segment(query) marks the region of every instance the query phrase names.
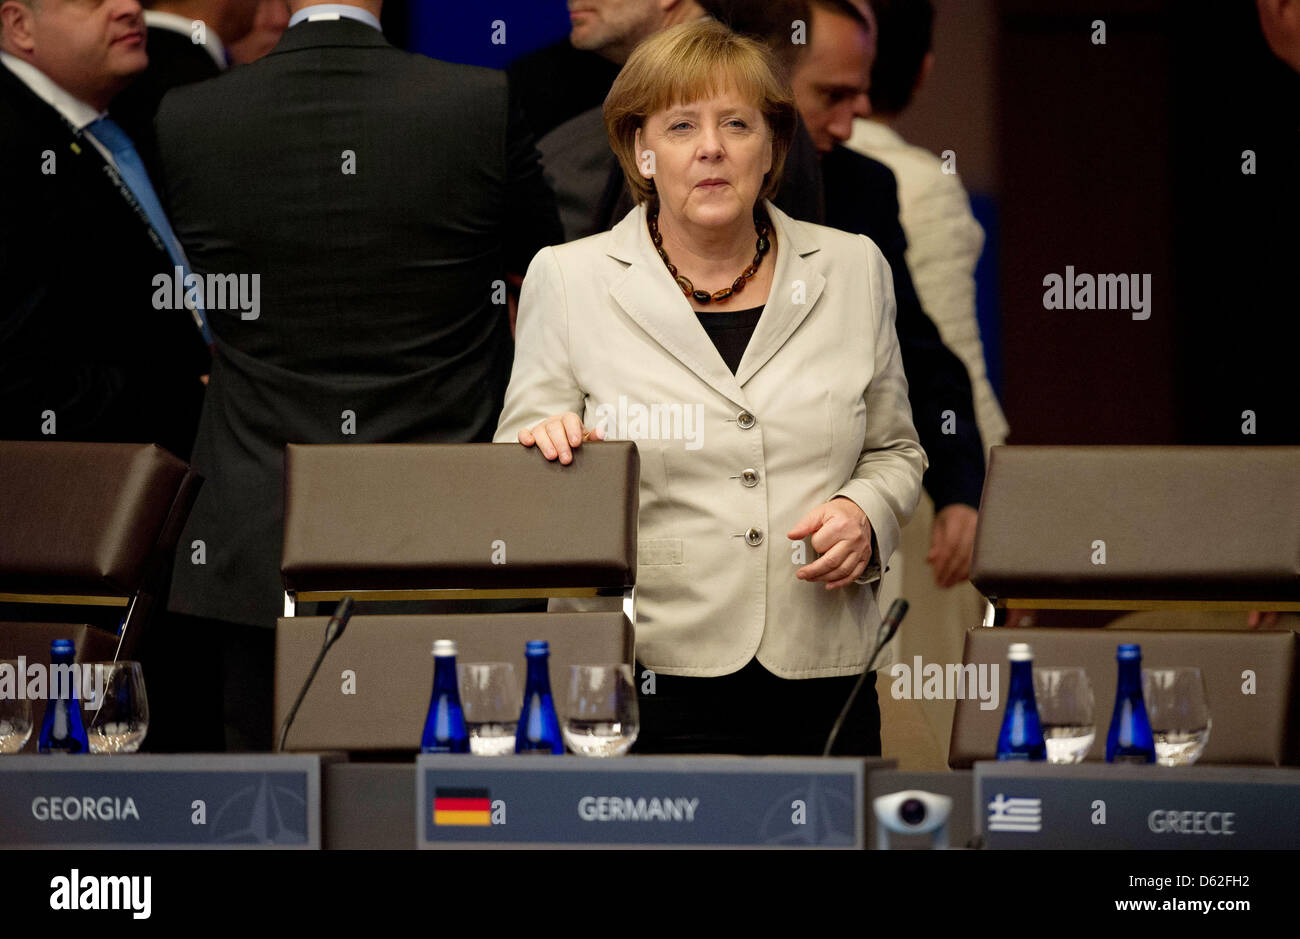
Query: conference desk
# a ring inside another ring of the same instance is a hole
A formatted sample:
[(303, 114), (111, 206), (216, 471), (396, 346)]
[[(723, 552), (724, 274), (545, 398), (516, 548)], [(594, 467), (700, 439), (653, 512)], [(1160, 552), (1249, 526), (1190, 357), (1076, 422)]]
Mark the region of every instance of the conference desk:
[[(13, 756), (0, 759), (0, 848), (373, 849), (454, 848), (704, 848), (862, 849), (880, 844), (872, 800), (889, 793), (915, 789), (951, 799), (945, 839), (953, 848), (1022, 849), (1281, 849), (1300, 847), (1300, 768), (1077, 765), (980, 762), (971, 770), (942, 773), (901, 773), (886, 759), (768, 757), (632, 756), (609, 760), (548, 756), (481, 757), (426, 755), (413, 762), (352, 762), (344, 754), (140, 755), (125, 756)], [(928, 835), (895, 835), (890, 848), (928, 847)]]

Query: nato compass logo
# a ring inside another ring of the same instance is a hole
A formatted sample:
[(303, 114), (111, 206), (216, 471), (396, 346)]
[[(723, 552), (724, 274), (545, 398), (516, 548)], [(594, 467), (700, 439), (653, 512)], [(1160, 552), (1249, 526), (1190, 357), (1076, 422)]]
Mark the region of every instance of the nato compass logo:
[(832, 786), (813, 778), (803, 787), (785, 792), (763, 817), (761, 836), (764, 842), (772, 845), (851, 846), (855, 843), (854, 824), (854, 806), (851, 787), (848, 793), (842, 787)]
[(276, 845), (306, 845), (308, 840), (306, 832), (297, 828), (306, 822), (306, 801), (303, 795), (285, 786), (270, 783), (270, 774), (264, 774), (257, 786), (245, 786), (225, 801), (217, 811), (213, 821), (213, 841), (218, 843)]

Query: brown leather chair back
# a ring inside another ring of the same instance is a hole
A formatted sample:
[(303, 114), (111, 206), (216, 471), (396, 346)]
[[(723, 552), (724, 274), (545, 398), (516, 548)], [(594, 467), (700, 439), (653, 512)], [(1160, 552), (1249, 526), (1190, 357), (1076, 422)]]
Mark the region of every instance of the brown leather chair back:
[(981, 504), (971, 579), (983, 594), (1004, 607), (1139, 609), (1169, 604), (1190, 608), (1300, 609), (1300, 447), (1005, 446), (992, 448)]
[(128, 598), (147, 581), (152, 565), (170, 566), (168, 554), (174, 548), (199, 481), (185, 463), (153, 444), (2, 441), (0, 447), (4, 484), (0, 489), (0, 593)]
[[(185, 463), (153, 444), (3, 441), (0, 446), (4, 483), (0, 488), (0, 599), (10, 611), (30, 604), (120, 608), (127, 613), (123, 653), (136, 645), (153, 604), (164, 599), (174, 551), (202, 480)], [(0, 629), (0, 659), (23, 654), (48, 660), (48, 638), (41, 649), (30, 646), (39, 636), (64, 637), (75, 623)]]
[(301, 593), (329, 591), (544, 588), (602, 588), (620, 590), (635, 583), (639, 463), (634, 443), (604, 442), (582, 446), (569, 467), (545, 461), (536, 451), (514, 444), (288, 445), (285, 462), (285, 529), (282, 572), (287, 590)]

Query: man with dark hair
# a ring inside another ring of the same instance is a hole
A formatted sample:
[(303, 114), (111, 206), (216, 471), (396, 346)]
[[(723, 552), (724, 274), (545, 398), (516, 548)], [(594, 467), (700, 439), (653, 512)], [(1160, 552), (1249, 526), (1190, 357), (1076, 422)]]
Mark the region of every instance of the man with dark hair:
[(155, 276), (170, 275), (183, 257), (155, 188), (129, 137), (105, 113), (112, 97), (146, 66), (143, 20), (138, 0), (3, 0), (0, 4), (0, 176), (7, 184), (0, 219), (0, 438), (99, 441), (155, 442), (188, 459), (203, 393), (199, 375), (206, 372), (207, 349), (187, 311), (154, 307)]
[[(985, 236), (971, 211), (969, 199), (957, 175), (947, 172), (936, 155), (908, 144), (892, 127), (900, 111), (909, 104), (934, 60), (930, 51), (933, 13), (929, 0), (873, 0), (878, 36), (876, 52), (870, 68), (870, 113), (852, 118), (851, 136), (829, 161), (834, 169), (870, 158), (887, 167), (896, 177), (899, 218), (906, 236), (906, 264), (921, 303), (948, 348), (963, 362), (973, 392), (978, 435), (985, 449), (1004, 443), (1009, 429), (987, 375), (975, 306), (975, 271)], [(903, 532), (899, 577), (894, 580), (928, 629), (907, 633), (900, 639), (899, 656), (909, 662), (918, 654), (925, 661), (960, 661), (965, 631), (981, 618), (984, 602), (979, 592), (941, 557), (946, 546), (957, 546), (948, 556), (971, 557), (976, 515), (970, 506), (938, 504), (924, 493), (913, 518)], [(954, 703), (929, 701), (912, 705), (931, 728), (936, 750), (929, 755), (935, 764), (944, 766)], [(855, 29), (847, 19), (819, 18), (813, 36), (814, 45), (829, 32), (851, 37)], [(934, 576), (926, 576), (924, 562), (929, 562)]]
[(905, 259), (907, 241), (900, 223), (896, 181), (887, 166), (840, 146), (851, 136), (854, 120), (870, 114), (870, 75), (877, 35), (867, 12), (847, 0), (811, 0), (808, 42), (796, 60), (792, 82), (803, 123), (821, 156), (820, 170), (826, 210), (825, 224), (869, 236), (881, 249), (893, 270), (898, 308), (897, 327), (917, 430), (931, 463), (923, 481), (936, 509), (927, 558), (939, 587), (950, 587), (968, 579), (985, 464), (967, 370), (943, 341), (919, 299)]
[(934, 10), (930, 0), (871, 0), (870, 6), (880, 35), (871, 72), (870, 98), (874, 114), (898, 115), (909, 105), (915, 92), (923, 82), (933, 65), (932, 41)]
[[(907, 263), (922, 305), (937, 326), (944, 341), (963, 361), (971, 380), (980, 433), (985, 449), (1004, 443), (1009, 429), (988, 378), (975, 307), (975, 271), (985, 236), (971, 210), (969, 198), (956, 173), (925, 149), (909, 145), (893, 127), (927, 77), (935, 59), (931, 50), (934, 13), (930, 0), (871, 0), (879, 37), (870, 76), (871, 114), (855, 118), (846, 147), (886, 165), (897, 178), (901, 222), (907, 239)], [(930, 507), (922, 505), (920, 515), (927, 515)]]
[[(948, 467), (949, 476), (937, 483), (929, 478), (915, 516), (904, 529), (895, 575), (884, 588), (903, 593), (926, 628), (904, 633), (898, 640), (897, 657), (910, 662), (916, 655), (928, 662), (959, 662), (965, 630), (978, 622), (983, 601), (968, 581), (985, 455), (970, 398), (973, 372), (948, 347), (961, 354), (965, 333), (944, 329), (945, 321), (936, 311), (952, 316), (950, 292), (931, 289), (936, 276), (927, 252), (948, 250), (947, 233), (939, 234), (939, 244), (915, 241), (899, 224), (907, 225), (910, 175), (894, 179), (892, 168), (842, 146), (867, 116), (874, 116), (876, 35), (882, 45), (890, 41), (884, 25), (872, 30), (871, 11), (839, 0), (814, 0), (809, 48), (798, 66), (794, 86), (803, 116), (824, 154), (822, 164), (829, 225), (869, 234), (893, 264), (901, 338), (905, 307), (915, 307), (915, 316), (943, 333), (946, 368), (915, 368), (906, 341), (901, 346), (908, 378), (928, 382), (928, 394), (913, 398), (914, 423), (933, 466)], [(924, 765), (945, 765), (953, 713), (953, 701), (925, 701), (906, 705), (929, 731), (910, 740), (906, 752)], [(974, 282), (967, 271), (970, 304), (964, 312), (974, 336), (980, 378), (987, 387), (974, 312)], [(915, 85), (913, 74), (884, 89), (884, 97), (903, 100)], [(945, 420), (958, 414), (945, 402), (961, 400), (960, 434), (944, 434)], [(976, 224), (972, 270), (984, 236)], [(998, 422), (1002, 417), (991, 389), (986, 390)], [(903, 709), (904, 705), (887, 702), (882, 710)], [(991, 425), (1005, 435), (1005, 423)]]

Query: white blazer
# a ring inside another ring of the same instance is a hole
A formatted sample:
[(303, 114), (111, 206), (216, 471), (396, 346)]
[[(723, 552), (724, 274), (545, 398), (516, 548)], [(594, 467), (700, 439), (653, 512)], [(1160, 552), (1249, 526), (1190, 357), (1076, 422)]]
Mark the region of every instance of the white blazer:
[[(514, 366), (495, 440), (515, 441), (519, 430), (567, 410), (579, 413), (589, 428), (603, 422), (610, 439), (635, 439), (641, 458), (636, 617), (637, 658), (648, 668), (668, 675), (719, 676), (740, 670), (755, 656), (771, 672), (789, 678), (843, 676), (862, 671), (874, 644), (880, 572), (898, 543), (900, 530), (915, 507), (927, 461), (914, 429), (895, 329), (895, 304), (890, 268), (869, 238), (794, 220), (767, 202), (776, 237), (777, 258), (771, 294), (734, 377), (650, 243), (644, 205), (633, 210), (611, 231), (538, 252), (524, 280), (518, 314)], [(808, 511), (840, 494), (864, 509), (874, 532), (873, 562), (859, 582), (834, 591), (796, 578), (794, 572), (817, 557), (807, 540), (793, 543), (784, 536)]]

